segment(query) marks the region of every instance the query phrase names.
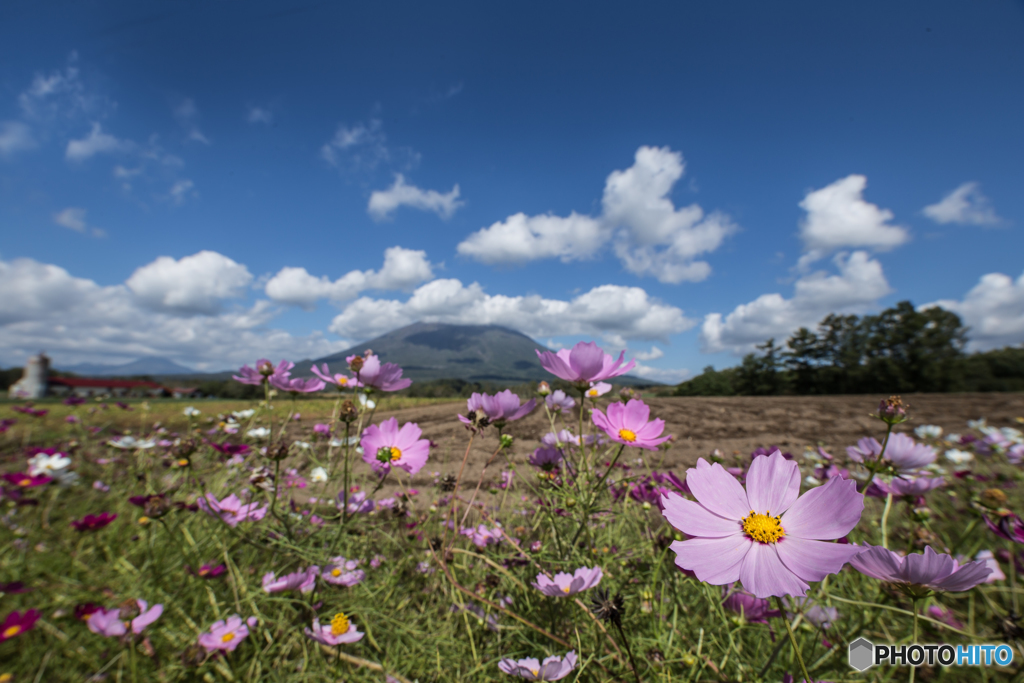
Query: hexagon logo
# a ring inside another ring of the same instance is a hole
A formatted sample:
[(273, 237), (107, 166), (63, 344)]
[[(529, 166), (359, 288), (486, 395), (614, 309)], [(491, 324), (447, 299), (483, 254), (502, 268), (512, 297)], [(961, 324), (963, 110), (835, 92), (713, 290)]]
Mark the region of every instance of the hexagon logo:
[(863, 638), (859, 638), (849, 644), (848, 657), (849, 666), (859, 671), (864, 671), (873, 665), (874, 653), (874, 645), (870, 642)]

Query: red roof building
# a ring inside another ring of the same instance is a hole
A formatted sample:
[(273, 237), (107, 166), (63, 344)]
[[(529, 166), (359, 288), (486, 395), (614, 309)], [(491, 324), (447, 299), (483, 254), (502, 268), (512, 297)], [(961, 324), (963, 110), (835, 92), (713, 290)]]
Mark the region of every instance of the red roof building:
[(106, 378), (89, 378), (49, 377), (48, 382), (49, 393), (56, 395), (62, 395), (73, 394), (84, 397), (104, 395), (124, 396), (129, 395), (141, 395), (155, 397), (163, 396), (169, 393), (167, 389), (158, 383), (147, 381)]

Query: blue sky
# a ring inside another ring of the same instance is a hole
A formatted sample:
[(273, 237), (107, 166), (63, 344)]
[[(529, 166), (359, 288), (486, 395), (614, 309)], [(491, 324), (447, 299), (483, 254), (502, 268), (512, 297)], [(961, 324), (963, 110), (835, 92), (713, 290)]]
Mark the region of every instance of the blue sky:
[(178, 2), (9, 2), (0, 7), (0, 292), (0, 365), (14, 365), (43, 348), (60, 363), (124, 361), (157, 354), (199, 369), (227, 368), (262, 356), (300, 358), (321, 356), (416, 320), (508, 324), (551, 346), (589, 339), (639, 355), (645, 376), (667, 382), (734, 362), (756, 342), (813, 324), (832, 311), (871, 313), (903, 299), (955, 309), (972, 328), (972, 349), (1024, 342), (1024, 126), (1024, 6), (1020, 2), (793, 3), (662, 3), (630, 8), (611, 3), (210, 3)]

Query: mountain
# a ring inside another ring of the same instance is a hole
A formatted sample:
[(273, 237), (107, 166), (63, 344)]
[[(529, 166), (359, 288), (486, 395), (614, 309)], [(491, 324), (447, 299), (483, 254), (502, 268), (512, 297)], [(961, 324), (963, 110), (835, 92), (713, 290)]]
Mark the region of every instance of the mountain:
[(85, 363), (60, 368), (61, 370), (83, 376), (121, 376), (160, 375), (192, 375), (203, 374), (164, 358), (158, 357), (144, 357), (125, 364), (116, 365)]
[[(371, 349), (385, 362), (395, 363), (403, 367), (403, 376), (418, 381), (445, 379), (500, 382), (512, 384), (552, 378), (541, 366), (535, 350), (549, 350), (520, 332), (497, 325), (457, 325), (419, 322), (391, 332), (341, 352), (312, 361), (318, 365), (326, 362), (334, 372), (347, 371), (345, 357)], [(309, 375), (312, 362), (306, 361), (296, 364), (293, 375)], [(629, 376), (616, 378), (616, 384), (651, 384)]]

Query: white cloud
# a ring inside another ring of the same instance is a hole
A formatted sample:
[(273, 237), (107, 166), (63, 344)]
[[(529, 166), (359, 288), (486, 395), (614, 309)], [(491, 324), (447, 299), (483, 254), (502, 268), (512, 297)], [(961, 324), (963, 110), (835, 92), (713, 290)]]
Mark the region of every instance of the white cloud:
[(194, 184), (190, 179), (182, 179), (176, 181), (169, 190), (169, 197), (174, 204), (179, 205), (183, 203), (190, 193), (194, 195), (195, 193), (193, 192)]
[(602, 199), (602, 214), (597, 218), (572, 212), (568, 217), (548, 215), (530, 216), (520, 213), (473, 233), (458, 245), (458, 252), (485, 263), (520, 263), (541, 258), (558, 258), (565, 262), (593, 257), (614, 238), (614, 251), (626, 269), (640, 276), (652, 276), (665, 283), (704, 280), (711, 272), (710, 264), (695, 258), (716, 250), (735, 227), (725, 215), (716, 212), (708, 215), (697, 204), (677, 209), (668, 195), (685, 170), (682, 155), (667, 148), (639, 147), (631, 168), (613, 171), (607, 178)]
[(17, 152), (31, 149), (36, 146), (30, 127), (25, 123), (18, 121), (0, 121), (0, 157), (8, 157)]
[(273, 118), (272, 112), (268, 109), (256, 106), (249, 108), (247, 119), (249, 123), (257, 123), (272, 124)]
[(992, 207), (988, 198), (981, 193), (979, 182), (967, 182), (948, 194), (938, 203), (927, 206), (923, 209), (924, 215), (941, 224), (955, 223), (963, 225), (988, 225), (999, 224), (1001, 220)]
[(86, 213), (86, 209), (77, 207), (69, 207), (59, 212), (54, 214), (53, 219), (55, 223), (64, 227), (80, 232), (85, 232), (87, 227), (85, 219)]
[(88, 91), (80, 76), (77, 53), (72, 52), (68, 59), (67, 66), (62, 70), (54, 70), (48, 75), (37, 73), (28, 88), (19, 94), (18, 101), (24, 117), (31, 121), (42, 123), (56, 123), (76, 121), (82, 117), (103, 118), (116, 109), (116, 104), (106, 97)]
[(126, 282), (127, 287), (136, 295), (142, 304), (153, 309), (176, 313), (213, 315), (221, 311), (221, 299), (240, 297), (253, 278), (246, 267), (216, 252), (204, 250), (196, 254), (176, 260), (171, 257), (161, 256), (151, 263), (137, 269)]
[(433, 212), (443, 219), (450, 218), (459, 207), (463, 206), (464, 202), (459, 200), (460, 192), (457, 183), (450, 192), (443, 194), (435, 190), (423, 190), (413, 185), (406, 184), (402, 174), (395, 174), (395, 180), (392, 186), (386, 190), (374, 191), (371, 195), (368, 206), (368, 212), (376, 220), (382, 220), (402, 205), (425, 211)]
[(1018, 345), (1024, 342), (1024, 273), (1015, 281), (1003, 273), (990, 273), (981, 277), (978, 283), (964, 297), (963, 301), (941, 300), (924, 305), (922, 309), (938, 306), (958, 314), (965, 325), (970, 326), (968, 350), (981, 351), (1011, 345)]
[(100, 123), (94, 121), (89, 135), (82, 139), (69, 141), (66, 150), (66, 159), (73, 161), (80, 162), (100, 153), (112, 153), (129, 151), (135, 146), (128, 140), (120, 140), (112, 135), (103, 132)]
[(691, 376), (691, 372), (687, 368), (673, 369), (669, 369), (657, 368), (640, 363), (637, 364), (630, 374), (638, 376), (644, 379), (671, 385), (678, 384)]
[(530, 296), (487, 295), (477, 282), (465, 287), (458, 279), (439, 279), (420, 286), (407, 301), (361, 298), (348, 305), (333, 321), (329, 329), (337, 334), (359, 340), (364, 340), (416, 321), (462, 324), (499, 324), (514, 328), (534, 338), (568, 335), (599, 335), (613, 345), (625, 347), (630, 339), (666, 341), (669, 336), (690, 329), (696, 322), (686, 317), (681, 309), (654, 300), (641, 288), (604, 284), (567, 301)]
[(839, 180), (821, 189), (809, 192), (798, 205), (808, 213), (800, 225), (800, 235), (807, 252), (800, 260), (799, 266), (803, 267), (837, 250), (845, 248), (868, 248), (880, 251), (888, 250), (907, 242), (910, 238), (906, 228), (888, 223), (894, 218), (892, 212), (865, 201), (863, 195), (867, 182), (866, 176), (853, 174)]
[(878, 299), (892, 292), (887, 282), (880, 263), (862, 251), (856, 251), (848, 256), (843, 253), (837, 254), (834, 261), (839, 271), (839, 275), (830, 275), (820, 271), (806, 275), (795, 282), (793, 298), (787, 299), (776, 293), (762, 295), (750, 303), (740, 305), (724, 317), (719, 313), (707, 314), (700, 334), (703, 351), (711, 353), (726, 350), (739, 354), (750, 352), (754, 346), (773, 336), (779, 342), (800, 327), (815, 327), (827, 314), (835, 312), (861, 312), (876, 304)]
[(339, 165), (339, 152), (350, 152), (356, 156), (357, 160), (372, 167), (383, 161), (388, 161), (389, 153), (386, 144), (386, 137), (382, 129), (382, 122), (378, 119), (372, 119), (368, 124), (358, 123), (351, 127), (339, 124), (334, 137), (321, 148), (321, 155), (327, 162), (333, 166)]
[(627, 352), (637, 359), (643, 361), (655, 360), (664, 356), (664, 353), (662, 349), (656, 346), (652, 346), (650, 351), (648, 352), (637, 350), (628, 350)]
[(296, 336), (282, 330), (265, 328), (275, 314), (274, 308), (265, 299), (250, 307), (224, 312), (216, 316), (206, 315), (184, 316), (155, 311), (140, 305), (139, 299), (124, 285), (102, 287), (90, 280), (73, 277), (63, 268), (26, 259), (9, 262), (0, 261), (0, 290), (11, 295), (0, 298), (0, 360), (7, 365), (21, 364), (26, 357), (44, 348), (58, 366), (85, 361), (122, 361), (149, 355), (168, 357), (196, 368), (218, 370), (251, 362), (260, 357), (300, 359), (318, 357), (342, 350), (352, 344), (347, 340), (329, 341), (319, 333)]
[(187, 140), (209, 145), (211, 142), (202, 132), (198, 126), (199, 111), (194, 102), (191, 98), (185, 98), (174, 110), (174, 116), (179, 123), (186, 132)]
[(558, 258), (563, 262), (591, 258), (606, 243), (610, 233), (598, 220), (573, 212), (567, 217), (549, 215), (528, 216), (523, 213), (516, 214), (472, 234), (457, 246), (458, 253), (485, 263), (523, 263), (527, 261), (545, 258)]
[(276, 302), (299, 306), (311, 310), (318, 299), (329, 299), (336, 302), (354, 299), (362, 291), (372, 289), (405, 291), (433, 277), (432, 268), (425, 251), (411, 250), (396, 246), (385, 250), (383, 266), (379, 272), (373, 270), (361, 271), (351, 271), (333, 282), (325, 276), (317, 278), (301, 267), (284, 267), (265, 284), (265, 293)]

